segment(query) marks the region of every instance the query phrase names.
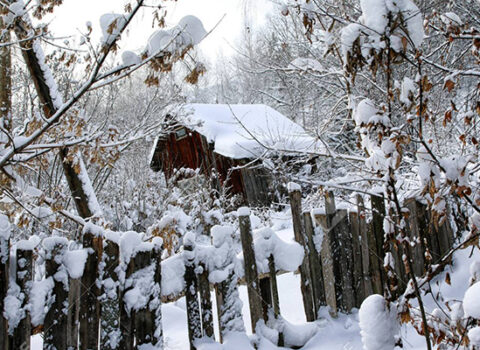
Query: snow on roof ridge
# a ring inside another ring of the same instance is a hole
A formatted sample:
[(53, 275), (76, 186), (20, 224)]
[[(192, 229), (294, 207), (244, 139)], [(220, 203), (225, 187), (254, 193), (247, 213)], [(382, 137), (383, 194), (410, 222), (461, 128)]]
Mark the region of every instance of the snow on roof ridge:
[(214, 143), (214, 152), (227, 157), (236, 159), (260, 157), (268, 148), (280, 151), (288, 150), (293, 152), (312, 151), (320, 146), (318, 142), (312, 137), (299, 125), (271, 107), (264, 104), (213, 104), (191, 103), (184, 106), (182, 110), (185, 114), (184, 124), (206, 137), (207, 141)]

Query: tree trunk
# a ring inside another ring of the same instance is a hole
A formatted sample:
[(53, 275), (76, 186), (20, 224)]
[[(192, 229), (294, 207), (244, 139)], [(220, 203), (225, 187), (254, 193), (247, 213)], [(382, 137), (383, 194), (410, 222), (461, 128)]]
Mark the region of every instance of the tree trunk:
[[(46, 117), (51, 117), (57, 110), (54, 103), (54, 97), (45, 77), (45, 73), (42, 68), (42, 63), (39, 59), (33, 48), (36, 39), (20, 41), (21, 52), (35, 86), (38, 96)], [(66, 179), (70, 189), (72, 197), (79, 215), (84, 218), (90, 217), (94, 214), (92, 209), (89, 204), (89, 196), (95, 195), (86, 191), (84, 182), (89, 181), (88, 175), (83, 172), (83, 181), (75, 169), (74, 165), (67, 157), (68, 151), (67, 147), (60, 150), (60, 155)], [(15, 27), (15, 32), (18, 39), (21, 40), (28, 38), (28, 34), (24, 28), (27, 26), (21, 19), (17, 19)]]

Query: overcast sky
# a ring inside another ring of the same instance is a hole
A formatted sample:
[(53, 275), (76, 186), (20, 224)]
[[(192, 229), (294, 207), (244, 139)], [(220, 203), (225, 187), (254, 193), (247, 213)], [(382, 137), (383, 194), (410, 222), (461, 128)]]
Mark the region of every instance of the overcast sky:
[[(225, 14), (225, 18), (210, 36), (206, 38), (200, 47), (204, 54), (213, 58), (220, 52), (227, 56), (233, 52), (230, 46), (236, 44), (245, 26), (244, 14), (247, 13), (247, 20), (252, 26), (261, 25), (265, 20), (265, 16), (271, 9), (271, 3), (267, 0), (178, 0), (177, 2), (165, 0), (164, 4), (168, 6), (167, 27), (174, 26), (184, 15), (195, 15), (201, 19), (207, 31), (211, 30)], [(58, 35), (73, 35), (78, 36), (80, 30), (85, 31), (87, 21), (92, 22), (94, 31), (93, 38), (97, 40), (101, 35), (99, 25), (99, 17), (105, 13), (122, 13), (125, 1), (119, 0), (65, 0), (63, 5), (59, 7), (50, 23), (50, 28)], [(147, 9), (137, 17), (125, 39), (121, 44), (122, 49), (134, 50), (143, 48), (149, 36), (156, 28), (152, 28), (152, 21), (150, 16), (151, 10)]]

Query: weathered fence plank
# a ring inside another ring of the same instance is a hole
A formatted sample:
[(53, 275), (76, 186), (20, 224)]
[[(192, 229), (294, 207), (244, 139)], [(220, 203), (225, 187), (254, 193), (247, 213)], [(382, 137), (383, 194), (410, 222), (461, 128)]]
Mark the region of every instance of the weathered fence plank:
[(263, 316), (265, 320), (268, 320), (269, 310), (273, 310), (273, 304), (271, 288), (271, 281), (269, 276), (265, 276), (265, 277), (260, 278), (259, 283), (261, 299), (262, 299), (262, 308)]
[[(9, 267), (9, 237), (10, 235), (8, 226), (7, 228), (1, 227), (0, 238), (0, 310), (4, 310), (4, 300), (7, 295), (8, 287), (9, 273), (8, 275)], [(3, 349), (8, 350), (9, 346), (8, 338), (8, 324), (3, 312), (0, 312), (0, 348)], [(5, 216), (4, 219), (8, 224), (8, 220)], [(7, 231), (9, 232), (2, 232)]]
[[(273, 255), (270, 255), (268, 259), (271, 290), (272, 299), (273, 307), (273, 313), (275, 318), (280, 318), (280, 310), (279, 295), (275, 264)], [(277, 345), (280, 347), (284, 346), (284, 335), (282, 331), (280, 331)]]
[[(212, 338), (214, 337), (213, 313), (211, 295), (210, 283), (208, 278), (209, 272), (204, 262), (200, 262), (199, 267), (201, 271), (198, 275), (198, 285), (199, 289), (200, 297), (202, 324), (202, 335)], [(211, 225), (207, 225), (205, 229), (204, 233), (201, 237), (205, 240), (206, 243), (211, 243), (211, 238), (210, 233)]]
[(101, 256), (103, 242), (101, 237), (99, 237), (93, 232), (89, 228), (85, 228), (83, 234), (83, 247), (89, 250), (89, 252), (81, 281), (81, 294), (80, 317), (80, 327), (79, 334), (80, 350), (97, 350), (99, 341), (99, 331), (100, 309), (99, 301), (100, 289), (97, 283), (99, 279), (99, 269), (98, 267)]
[[(144, 306), (135, 311), (134, 317), (135, 329), (134, 327), (135, 333), (136, 343), (135, 349), (141, 349), (142, 345), (152, 344), (154, 337), (154, 323), (155, 321), (153, 311), (149, 307), (149, 299)], [(150, 266), (152, 261), (152, 257), (151, 250), (146, 250), (137, 252), (134, 258), (134, 264), (135, 272), (139, 271), (146, 268)]]
[[(124, 286), (120, 293), (120, 324), (121, 336), (120, 340), (119, 349), (124, 350), (133, 350), (134, 346), (134, 310), (128, 310), (125, 300), (125, 295), (132, 287), (127, 288)], [(131, 277), (135, 270), (134, 265), (134, 259), (130, 259), (127, 264), (125, 272), (125, 280)]]
[(313, 299), (313, 283), (310, 268), (309, 254), (308, 253), (309, 250), (304, 237), (306, 237), (304, 224), (302, 218), (302, 198), (300, 189), (298, 185), (290, 183), (289, 186), (289, 194), (295, 240), (303, 247), (306, 253), (303, 261), (300, 267), (302, 297), (307, 321), (311, 322), (315, 320), (315, 307)]
[[(343, 310), (346, 312), (350, 311), (355, 305), (355, 300), (353, 282), (353, 253), (351, 229), (348, 220), (348, 211), (343, 209), (337, 211), (337, 213), (332, 224), (332, 230), (334, 231), (335, 235), (339, 241), (340, 253), (341, 274), (342, 288), (342, 302)], [(339, 218), (336, 221), (335, 218)]]
[(263, 318), (262, 315), (262, 301), (260, 296), (259, 285), (258, 272), (256, 264), (255, 255), (253, 244), (252, 232), (250, 218), (250, 212), (248, 208), (240, 208), (238, 213), (241, 241), (243, 250), (245, 271), (245, 277), (249, 302), (252, 331), (254, 333), (258, 321)]
[(385, 254), (384, 247), (384, 236), (385, 236), (383, 228), (385, 213), (385, 205), (383, 197), (375, 196), (373, 195), (369, 198), (371, 199), (372, 213), (372, 228), (373, 236), (375, 240), (376, 267), (380, 273), (376, 273), (376, 277), (380, 276), (380, 281), (376, 281), (376, 288), (380, 287), (380, 290), (377, 289), (375, 292), (383, 295), (383, 287), (385, 284), (387, 279), (385, 270), (383, 266)]
[(333, 278), (336, 301), (336, 308), (342, 308), (344, 303), (343, 302), (342, 277), (341, 262), (341, 250), (342, 248), (335, 232), (335, 227), (339, 220), (339, 215), (338, 217), (335, 202), (335, 198), (333, 192), (330, 191), (326, 193), (325, 200), (326, 223), (324, 237), (328, 237), (328, 243), (330, 247), (331, 257), (326, 258), (333, 267)]
[(372, 277), (371, 273), (369, 245), (368, 238), (368, 226), (366, 220), (366, 212), (364, 203), (363, 199), (361, 195), (357, 195), (356, 199), (358, 214), (358, 222), (360, 238), (360, 244), (362, 253), (362, 270), (364, 286), (364, 296), (365, 298), (373, 294)]
[[(18, 243), (16, 252), (17, 264), (16, 282), (24, 296), (21, 307), (24, 309), (29, 302), (29, 298), (33, 275), (33, 246), (29, 247), (25, 245), (18, 249), (22, 242)], [(31, 319), (29, 310), (25, 310), (25, 314), (13, 333), (13, 349), (30, 349), (31, 327)], [(27, 245), (29, 244), (27, 240)]]
[(336, 277), (335, 279), (336, 268), (334, 262), (333, 250), (335, 249), (335, 242), (328, 233), (327, 218), (325, 214), (317, 214), (315, 216), (316, 224), (320, 226), (323, 231), (323, 237), (320, 256), (323, 269), (322, 269), (324, 285), (325, 297), (327, 305), (330, 307), (330, 314), (335, 318), (337, 314), (337, 302)]
[(110, 350), (118, 349), (118, 341), (120, 338), (121, 334), (119, 326), (120, 319), (119, 298), (119, 280), (117, 272), (120, 263), (119, 252), (119, 246), (116, 242), (107, 239), (104, 245), (102, 287), (102, 306), (101, 313), (102, 317), (101, 324), (102, 328), (101, 337), (101, 349)]
[(163, 248), (163, 242), (161, 238), (158, 237), (153, 239), (154, 248), (152, 253), (153, 255), (153, 262), (155, 266), (154, 282), (155, 284), (154, 288), (156, 289), (153, 295), (153, 300), (151, 300), (150, 305), (154, 311), (155, 320), (154, 324), (155, 326), (153, 344), (155, 346), (158, 348), (163, 349), (163, 334), (162, 319), (161, 300), (162, 302), (161, 293), (161, 279), (162, 281), (161, 272), (161, 264)]
[(352, 253), (353, 261), (353, 288), (355, 299), (355, 305), (358, 309), (365, 298), (365, 287), (363, 275), (362, 255), (361, 236), (360, 227), (359, 216), (358, 212), (351, 211), (349, 214), (349, 221), (351, 229), (352, 245), (353, 255)]
[(68, 313), (67, 344), (68, 349), (78, 349), (79, 335), (79, 321), (80, 303), (81, 283), (81, 279), (80, 278), (76, 279), (70, 279), (70, 282), (68, 300), (69, 306)]
[(325, 294), (323, 279), (322, 266), (319, 252), (317, 250), (314, 239), (315, 234), (312, 219), (310, 212), (304, 212), (303, 215), (306, 237), (306, 242), (308, 247), (308, 251), (310, 266), (311, 276), (312, 280), (314, 309), (315, 313), (315, 318), (318, 319), (318, 311), (320, 307), (326, 305)]
[[(224, 299), (221, 288), (219, 284), (215, 284), (214, 286), (216, 305), (217, 317), (219, 328), (219, 340), (218, 338), (219, 343), (223, 343), (223, 336), (221, 330), (221, 318), (222, 310), (224, 303)], [(248, 292), (248, 288), (247, 286), (247, 290)]]
[(44, 340), (43, 349), (48, 350), (67, 350), (67, 337), (66, 337), (68, 325), (67, 311), (68, 309), (68, 274), (65, 268), (62, 264), (63, 257), (67, 249), (68, 243), (67, 239), (58, 237), (52, 237), (44, 240), (44, 245), (46, 253), (46, 258), (45, 267), (47, 279), (52, 279), (53, 285), (52, 293), (55, 297), (45, 317), (44, 324)]
[(421, 206), (415, 198), (405, 200), (405, 206), (409, 211), (407, 230), (411, 240), (417, 244), (411, 250), (414, 273), (417, 276), (421, 276), (425, 271), (425, 254), (426, 250), (425, 237), (427, 234), (427, 221), (425, 208)]

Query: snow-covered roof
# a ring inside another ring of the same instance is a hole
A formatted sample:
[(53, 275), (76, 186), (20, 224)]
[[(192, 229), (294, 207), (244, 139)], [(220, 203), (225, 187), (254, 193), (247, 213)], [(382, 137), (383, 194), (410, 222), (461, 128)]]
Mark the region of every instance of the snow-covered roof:
[(251, 105), (236, 104), (232, 105), (222, 104), (189, 104), (183, 107), (183, 114), (185, 115), (184, 124), (204, 136), (209, 143), (214, 143), (214, 152), (230, 158), (238, 159), (258, 157), (268, 149), (272, 150), (298, 152), (312, 152), (321, 148), (317, 140), (309, 135), (302, 127), (275, 110), (268, 106), (259, 104)]

